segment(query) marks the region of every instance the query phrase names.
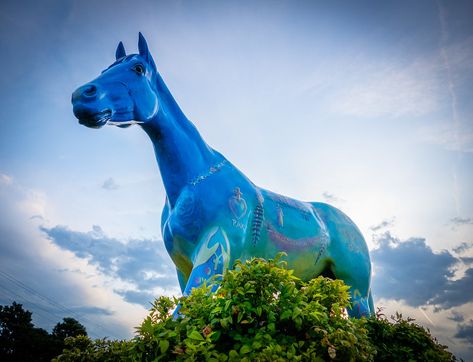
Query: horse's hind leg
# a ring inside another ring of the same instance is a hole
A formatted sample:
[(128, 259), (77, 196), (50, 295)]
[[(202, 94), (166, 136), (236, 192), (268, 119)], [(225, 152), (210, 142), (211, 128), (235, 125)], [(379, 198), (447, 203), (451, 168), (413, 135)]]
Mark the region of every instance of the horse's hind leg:
[[(331, 243), (329, 254), (332, 259), (332, 264), (331, 268), (335, 277), (344, 281), (350, 288), (349, 292), (351, 297), (351, 307), (347, 310), (350, 317), (354, 317), (359, 318), (363, 316), (370, 316), (374, 311), (370, 288), (371, 280), (371, 264), (367, 248), (363, 238), (359, 232), (352, 230), (351, 234), (345, 233), (344, 238), (338, 239), (340, 236)], [(358, 241), (358, 247), (353, 247), (354, 240)]]
[(350, 317), (360, 318), (361, 317), (370, 317), (373, 313), (370, 307), (370, 297), (371, 293), (369, 291), (369, 295), (364, 297), (361, 294), (357, 295), (357, 289), (353, 293), (350, 289), (352, 299), (351, 308), (348, 308), (347, 311)]
[(324, 222), (326, 226), (331, 240), (326, 255), (332, 264), (330, 268), (335, 278), (343, 280), (346, 284), (350, 286), (350, 291), (352, 307), (348, 309), (348, 314), (352, 317), (370, 316), (373, 311), (372, 299), (370, 300), (371, 264), (367, 246), (362, 234), (352, 221), (341, 211), (327, 204), (321, 203), (312, 203), (315, 210)]
[(332, 271), (335, 277), (344, 281), (350, 288), (351, 306), (347, 310), (349, 316), (359, 318), (363, 316), (368, 317), (374, 313), (374, 307), (370, 289), (370, 283), (369, 268), (365, 268), (361, 265), (353, 264), (345, 260), (338, 261), (338, 266), (335, 262), (332, 266)]

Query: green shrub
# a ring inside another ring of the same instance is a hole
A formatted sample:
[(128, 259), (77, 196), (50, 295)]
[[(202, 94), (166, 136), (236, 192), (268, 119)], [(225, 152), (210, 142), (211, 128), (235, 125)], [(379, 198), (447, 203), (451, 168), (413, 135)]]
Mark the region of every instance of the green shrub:
[(124, 361), (135, 360), (133, 357), (132, 350), (135, 343), (134, 340), (130, 341), (112, 341), (104, 339), (91, 340), (89, 337), (81, 335), (76, 337), (67, 337), (65, 340), (65, 348), (62, 354), (52, 361), (81, 361), (85, 362), (92, 361)]
[[(67, 339), (67, 347), (56, 361), (172, 361), (177, 360), (200, 361), (405, 361), (413, 360), (448, 361), (456, 360), (443, 346), (439, 345), (424, 329), (400, 317), (391, 324), (385, 318), (353, 319), (347, 317), (345, 310), (349, 305), (349, 289), (342, 281), (319, 277), (305, 283), (291, 274), (280, 256), (272, 260), (253, 259), (244, 263), (237, 262), (234, 269), (227, 271), (220, 281), (220, 287), (215, 293), (211, 292), (212, 284), (194, 289), (188, 298), (172, 299), (160, 296), (154, 303), (148, 316), (137, 329), (137, 336), (130, 341), (93, 341), (85, 337)], [(169, 316), (179, 302), (181, 317), (176, 320)]]
[(423, 327), (414, 323), (412, 318), (403, 319), (401, 314), (397, 313), (392, 318), (393, 322), (389, 322), (384, 315), (378, 313), (377, 317), (368, 319), (366, 327), (369, 331), (369, 336), (377, 351), (375, 360), (388, 362), (397, 361), (427, 361), (432, 362), (457, 360), (451, 353), (447, 351), (447, 346), (440, 345), (435, 338), (430, 335), (430, 332)]

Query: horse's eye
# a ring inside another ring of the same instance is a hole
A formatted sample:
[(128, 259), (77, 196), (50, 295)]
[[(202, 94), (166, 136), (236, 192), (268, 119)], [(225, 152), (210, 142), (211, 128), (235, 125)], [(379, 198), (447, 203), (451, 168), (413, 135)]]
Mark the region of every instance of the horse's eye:
[(140, 74), (144, 74), (145, 73), (145, 69), (144, 69), (143, 65), (139, 64), (137, 64), (132, 68), (136, 73)]

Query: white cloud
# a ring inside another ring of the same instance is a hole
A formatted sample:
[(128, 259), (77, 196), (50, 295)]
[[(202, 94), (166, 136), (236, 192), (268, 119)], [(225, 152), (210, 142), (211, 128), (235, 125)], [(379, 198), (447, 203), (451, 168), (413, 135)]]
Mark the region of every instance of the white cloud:
[(326, 200), (325, 201), (333, 203), (342, 202), (346, 201), (340, 198), (334, 194), (330, 193), (326, 191), (322, 193), (322, 197)]
[[(85, 260), (88, 265), (95, 266), (98, 272), (114, 281), (116, 285), (115, 290), (120, 290), (119, 294), (125, 297), (131, 295), (132, 299), (125, 300), (147, 306), (157, 295), (152, 291), (156, 291), (160, 294), (175, 295), (179, 294), (177, 283), (175, 268), (164, 247), (164, 243), (160, 240), (150, 239), (132, 239), (127, 241), (109, 237), (103, 232), (100, 226), (94, 225), (92, 231), (86, 232), (74, 231), (62, 226), (56, 226), (52, 228), (41, 227), (51, 241), (62, 249), (70, 251), (78, 258)], [(141, 302), (136, 298), (141, 295)]]
[[(375, 273), (372, 286), (375, 299), (375, 307), (384, 307), (384, 314), (388, 316), (400, 312), (406, 317), (414, 317), (417, 322), (431, 330), (433, 335), (437, 337), (441, 343), (449, 345), (452, 351), (460, 357), (471, 357), (472, 347), (469, 334), (471, 329), (468, 319), (473, 313), (473, 297), (464, 291), (472, 290), (473, 272), (470, 263), (463, 261), (470, 258), (460, 258), (445, 250), (434, 252), (424, 239), (416, 238), (400, 241), (388, 232), (378, 237), (378, 246), (371, 253)], [(457, 252), (467, 252), (471, 249), (469, 243), (464, 243), (453, 249)]]
[(334, 113), (350, 116), (369, 118), (396, 118), (406, 116), (412, 116), (416, 117), (430, 113), (437, 109), (438, 99), (438, 86), (436, 72), (438, 68), (438, 62), (435, 58), (431, 60), (420, 59), (410, 64), (382, 63), (368, 63), (364, 66), (360, 65), (360, 69), (353, 78), (348, 81), (345, 89), (340, 91), (333, 99), (330, 107)]
[[(460, 120), (462, 101), (459, 97), (459, 89), (468, 85), (468, 78), (460, 75), (470, 74), (473, 67), (471, 60), (473, 55), (473, 36), (463, 40), (446, 45), (429, 54), (413, 58), (410, 63), (402, 63), (399, 59), (387, 61), (374, 61), (364, 56), (352, 62), (336, 65), (346, 70), (342, 72), (333, 70), (331, 84), (336, 86), (340, 90), (331, 95), (329, 106), (333, 113), (348, 116), (368, 118), (382, 118), (417, 117), (431, 114), (439, 110), (443, 107), (448, 107), (448, 112), (453, 112), (451, 121), (457, 129), (460, 145), (465, 146), (471, 151), (473, 137), (471, 131), (465, 135), (461, 119)], [(330, 84), (319, 79), (316, 84)], [(443, 135), (451, 141), (452, 135)], [(318, 77), (327, 78), (322, 73)]]
[(434, 252), (424, 238), (410, 238), (405, 241), (401, 241), (387, 232), (378, 237), (378, 247), (371, 251), (371, 254), (376, 275), (374, 279), (374, 288), (379, 295), (390, 299), (403, 300), (408, 304), (415, 307), (430, 305), (434, 306), (438, 309), (450, 309), (464, 304), (473, 302), (473, 296), (464, 293), (464, 290), (469, 290), (473, 288), (473, 268), (465, 266), (461, 276), (456, 273), (463, 262), (448, 251)]
[(12, 177), (6, 174), (0, 173), (0, 184), (7, 185), (11, 185), (13, 181)]
[(430, 144), (437, 145), (449, 151), (454, 151), (470, 153), (473, 152), (473, 130), (465, 124), (459, 124), (455, 125), (450, 122), (445, 122), (441, 124), (425, 126), (419, 129), (418, 134), (420, 141)]
[[(135, 304), (128, 303), (113, 290), (121, 286), (114, 278), (105, 275), (95, 266), (67, 251), (62, 250), (48, 240), (38, 228), (38, 223), (44, 223), (47, 215), (43, 214), (48, 199), (44, 193), (26, 188), (9, 177), (10, 183), (0, 183), (0, 236), (0, 271), (4, 274), (0, 274), (0, 304), (10, 304), (13, 300), (21, 303), (29, 310), (33, 312), (34, 323), (49, 330), (64, 317), (71, 316), (82, 322), (93, 337), (130, 338), (133, 333), (133, 328), (139, 324), (146, 313), (145, 309)], [(97, 234), (101, 231), (96, 228), (92, 231)]]
[(383, 220), (379, 223), (370, 227), (370, 230), (374, 232), (377, 232), (384, 229), (384, 230), (389, 227), (393, 227), (395, 223), (395, 217), (391, 217), (393, 218)]
[(119, 188), (119, 186), (112, 177), (110, 177), (103, 182), (102, 187), (103, 189), (110, 190), (115, 190)]

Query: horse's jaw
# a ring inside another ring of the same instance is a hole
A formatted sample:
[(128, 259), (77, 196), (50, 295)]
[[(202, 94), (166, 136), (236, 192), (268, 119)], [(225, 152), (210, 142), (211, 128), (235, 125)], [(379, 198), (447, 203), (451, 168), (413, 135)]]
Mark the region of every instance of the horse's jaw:
[(88, 117), (79, 118), (79, 123), (84, 125), (90, 128), (100, 128), (106, 125), (111, 126), (116, 126), (121, 128), (125, 128), (135, 124), (143, 124), (147, 122), (134, 119), (134, 115), (133, 111), (125, 110), (117, 111), (113, 111), (107, 110)]
[(143, 124), (146, 122), (134, 120), (124, 121), (116, 121), (110, 120), (105, 123), (108, 125), (113, 126), (117, 126), (123, 128), (128, 127), (132, 125), (139, 124)]
[(95, 113), (83, 112), (78, 111), (74, 112), (80, 124), (85, 126), (89, 128), (101, 128), (111, 120), (111, 110), (105, 110), (100, 112)]

